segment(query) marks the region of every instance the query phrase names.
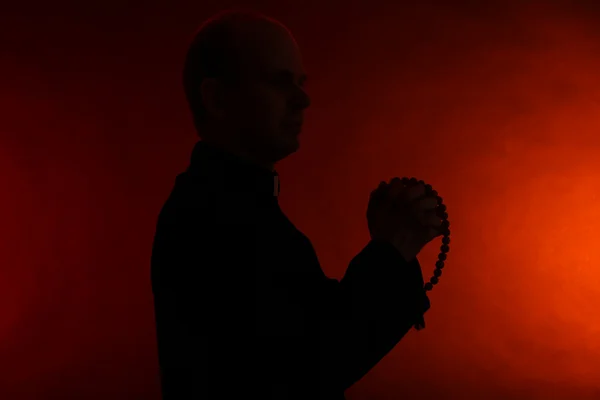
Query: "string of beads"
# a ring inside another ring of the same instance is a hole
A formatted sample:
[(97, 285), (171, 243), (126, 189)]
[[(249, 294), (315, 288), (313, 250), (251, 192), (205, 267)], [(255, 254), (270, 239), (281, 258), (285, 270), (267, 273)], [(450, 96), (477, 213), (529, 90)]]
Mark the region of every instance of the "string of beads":
[(438, 195), (437, 191), (433, 190), (432, 186), (424, 182), (413, 177), (412, 178), (404, 177), (401, 182), (406, 186), (412, 186), (420, 184), (425, 186), (426, 195), (437, 198), (437, 208), (436, 206), (437, 215), (441, 218), (442, 222), (441, 228), (442, 230), (442, 243), (433, 274), (429, 281), (424, 286), (425, 291), (431, 291), (434, 285), (438, 284), (447, 258), (447, 254), (450, 250), (449, 246), (450, 240), (450, 224), (448, 220), (448, 214), (446, 211), (446, 207), (443, 203), (443, 199)]

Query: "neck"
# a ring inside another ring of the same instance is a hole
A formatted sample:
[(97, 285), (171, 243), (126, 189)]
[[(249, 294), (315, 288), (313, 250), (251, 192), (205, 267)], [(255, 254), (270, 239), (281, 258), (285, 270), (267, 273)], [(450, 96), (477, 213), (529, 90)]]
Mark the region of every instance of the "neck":
[(215, 144), (203, 140), (196, 143), (192, 152), (187, 172), (189, 177), (201, 177), (208, 182), (212, 182), (222, 189), (230, 190), (234, 188), (268, 198), (279, 195), (279, 182), (277, 170), (266, 168), (252, 161), (248, 158), (242, 158), (231, 151)]
[(222, 141), (211, 139), (202, 139), (202, 141), (206, 143), (216, 147), (233, 155), (247, 162), (261, 167), (270, 171), (275, 171), (275, 163), (270, 162), (266, 162), (256, 155), (237, 144), (229, 143)]

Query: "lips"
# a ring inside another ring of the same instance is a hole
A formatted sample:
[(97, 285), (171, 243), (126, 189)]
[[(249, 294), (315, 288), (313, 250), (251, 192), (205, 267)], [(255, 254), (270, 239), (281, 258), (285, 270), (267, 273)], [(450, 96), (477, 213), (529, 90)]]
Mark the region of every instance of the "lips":
[(303, 121), (288, 121), (290, 122), (286, 122), (282, 125), (287, 126), (300, 126), (300, 128), (303, 124)]
[(289, 122), (291, 123), (287, 123), (283, 124), (284, 129), (290, 131), (298, 133), (301, 131), (303, 124), (302, 122)]

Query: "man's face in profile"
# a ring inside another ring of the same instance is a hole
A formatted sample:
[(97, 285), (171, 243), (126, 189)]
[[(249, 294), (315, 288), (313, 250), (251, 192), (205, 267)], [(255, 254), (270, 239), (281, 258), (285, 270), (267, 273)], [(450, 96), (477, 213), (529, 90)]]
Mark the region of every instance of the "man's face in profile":
[(276, 162), (295, 152), (299, 146), (298, 137), (300, 133), (304, 117), (303, 112), (310, 104), (309, 96), (303, 90), (305, 74), (300, 52), (294, 40), (285, 28), (274, 24), (265, 22), (256, 26), (256, 30), (244, 39), (240, 56), (242, 61), (239, 82), (228, 90), (225, 113), (228, 124), (232, 124), (232, 130), (239, 133), (244, 144), (271, 161)]

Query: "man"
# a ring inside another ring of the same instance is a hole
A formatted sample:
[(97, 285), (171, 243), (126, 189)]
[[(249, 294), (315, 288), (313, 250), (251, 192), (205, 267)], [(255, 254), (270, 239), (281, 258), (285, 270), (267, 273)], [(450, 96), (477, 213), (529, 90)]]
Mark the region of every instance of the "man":
[(372, 192), (366, 216), (372, 239), (352, 261), (342, 281), (326, 278), (309, 239), (295, 228), (278, 206), (279, 183), (274, 164), (296, 151), (304, 113), (310, 102), (303, 88), (305, 76), (298, 46), (286, 28), (272, 19), (249, 12), (220, 13), (202, 26), (189, 49), (184, 74), (185, 90), (201, 141), (194, 147), (189, 168), (177, 177), (174, 188), (159, 215), (152, 257), (152, 276), (163, 399), (344, 399), (344, 391), (360, 379), (390, 351), (413, 326), (423, 326), (423, 315), (429, 307), (420, 268), (416, 256), (424, 245), (439, 235), (440, 220), (435, 213), (436, 199), (424, 197), (424, 187), (405, 188), (397, 177)]

